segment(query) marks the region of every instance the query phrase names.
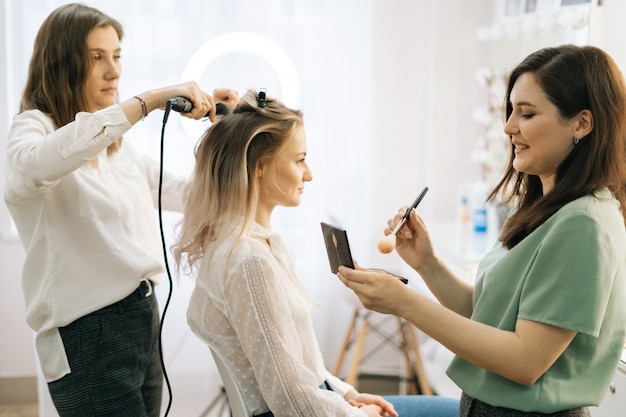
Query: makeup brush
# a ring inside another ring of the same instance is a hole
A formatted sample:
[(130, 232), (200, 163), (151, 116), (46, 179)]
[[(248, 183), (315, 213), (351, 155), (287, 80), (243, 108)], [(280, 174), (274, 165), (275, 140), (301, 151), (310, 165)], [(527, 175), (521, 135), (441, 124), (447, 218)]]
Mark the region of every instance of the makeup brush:
[(391, 233), (379, 241), (378, 246), (377, 245), (379, 251), (384, 254), (390, 253), (395, 248), (396, 240), (396, 236), (409, 219), (410, 212), (417, 207), (427, 192), (429, 187), (425, 187), (420, 193), (407, 210), (405, 214), (396, 225)]

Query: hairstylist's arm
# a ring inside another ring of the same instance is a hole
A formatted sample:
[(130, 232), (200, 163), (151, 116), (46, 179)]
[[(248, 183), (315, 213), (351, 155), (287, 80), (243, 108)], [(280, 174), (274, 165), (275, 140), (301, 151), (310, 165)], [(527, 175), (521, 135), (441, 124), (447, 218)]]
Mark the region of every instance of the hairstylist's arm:
[[(128, 120), (133, 125), (144, 116), (144, 111), (148, 114), (156, 109), (165, 109), (166, 105), (168, 99), (179, 96), (189, 99), (192, 103), (193, 107), (191, 111), (187, 113), (182, 113), (183, 116), (194, 119), (200, 119), (204, 117), (208, 114), (210, 120), (215, 122), (215, 103), (213, 97), (199, 88), (196, 82), (192, 81), (184, 83), (152, 90), (149, 90), (128, 99), (121, 103), (119, 103)], [(142, 108), (141, 99), (145, 104), (145, 109)]]
[[(473, 287), (454, 275), (435, 253), (425, 224), (421, 217), (417, 215), (416, 211), (412, 209), (408, 221), (398, 234), (396, 240), (396, 250), (400, 257), (420, 275), (431, 291), (441, 304), (454, 311), (466, 317), (470, 317), (472, 310), (472, 301)], [(407, 207), (403, 207), (394, 218), (389, 220), (385, 234), (389, 234), (401, 219), (406, 211)]]
[(526, 385), (532, 384), (551, 366), (567, 347), (576, 334), (572, 331), (533, 321), (518, 319), (514, 331), (501, 330), (472, 320), (456, 313), (405, 285), (393, 275), (378, 271), (366, 270), (357, 266), (355, 270), (342, 266), (339, 270), (338, 276), (346, 286), (354, 291), (366, 308), (387, 314), (393, 314), (404, 318), (433, 338), (441, 343), (454, 353), (467, 361), (519, 384)]

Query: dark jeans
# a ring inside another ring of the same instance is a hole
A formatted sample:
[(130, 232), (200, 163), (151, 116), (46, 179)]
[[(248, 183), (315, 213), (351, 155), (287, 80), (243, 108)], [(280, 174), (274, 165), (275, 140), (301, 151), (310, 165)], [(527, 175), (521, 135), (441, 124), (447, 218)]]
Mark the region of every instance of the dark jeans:
[(540, 417), (544, 416), (561, 417), (590, 417), (590, 413), (587, 407), (585, 407), (562, 411), (550, 414), (547, 414), (535, 412), (524, 412), (501, 407), (495, 407), (473, 398), (463, 393), (461, 398), (460, 413), (460, 417)]
[(123, 300), (87, 315), (59, 329), (71, 369), (70, 373), (58, 380), (47, 384), (55, 407), (61, 417), (115, 416), (120, 417), (158, 417), (160, 412), (163, 382), (163, 374), (158, 349), (159, 325), (159, 313), (156, 299), (149, 281), (143, 280), (137, 290)]

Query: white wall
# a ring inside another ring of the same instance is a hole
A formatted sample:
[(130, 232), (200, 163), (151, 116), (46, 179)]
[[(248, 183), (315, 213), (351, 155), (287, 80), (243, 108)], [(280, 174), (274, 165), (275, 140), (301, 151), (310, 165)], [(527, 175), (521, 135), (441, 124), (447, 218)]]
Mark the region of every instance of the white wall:
[(479, 128), (472, 119), (472, 110), (483, 103), (483, 93), (474, 76), (475, 69), (485, 64), (487, 57), (485, 45), (476, 41), (475, 34), (478, 27), (490, 23), (493, 13), (494, 0), (462, 1), (450, 1), (425, 0), (421, 1), (377, 1), (375, 83), (376, 122), (374, 126), (376, 140), (374, 181), (376, 190), (375, 218), (386, 219), (402, 205), (410, 203), (424, 185), (429, 185), (431, 189), (421, 208), (435, 219), (454, 219), (456, 187), (461, 177), (477, 178), (478, 169), (468, 158)]
[[(460, 182), (479, 177), (478, 167), (469, 157), (480, 128), (472, 119), (472, 109), (483, 104), (485, 95), (474, 76), (475, 69), (486, 64), (488, 50), (486, 45), (475, 40), (478, 27), (490, 24), (493, 14), (494, 0), (458, 1), (423, 0), (419, 1), (402, 0), (389, 2), (376, 1), (374, 83), (375, 122), (374, 127), (375, 146), (372, 164), (372, 219), (378, 219), (378, 232), (380, 237), (388, 219), (403, 205), (408, 205), (425, 185), (431, 188), (420, 206), (420, 213), (432, 221), (454, 221), (456, 212), (457, 187)], [(399, 262), (395, 254), (381, 256), (373, 247), (370, 254), (373, 262), (382, 267), (394, 268)]]
[[(6, 207), (3, 202), (0, 206), (0, 331), (2, 338), (0, 345), (0, 377), (13, 377), (32, 376), (35, 372), (34, 350), (32, 333), (26, 324), (24, 317), (24, 304), (21, 289), (20, 277), (24, 256), (22, 247), (14, 237), (5, 234), (10, 224), (10, 217)], [(6, 137), (11, 109), (15, 109), (17, 104), (8, 107), (5, 93), (8, 91), (7, 74), (7, 66), (0, 64), (0, 130), (0, 177), (3, 189), (4, 180)], [(7, 41), (4, 30), (0, 30), (0, 55), (2, 62), (7, 58)], [(3, 28), (10, 23), (6, 19), (9, 0), (0, 0), (0, 14)]]
[(626, 16), (626, 2), (622, 0), (602, 0), (601, 2), (605, 11), (598, 16), (596, 22), (595, 20), (593, 30), (598, 32), (593, 40), (594, 44), (605, 49), (615, 60), (620, 67), (622, 72), (626, 73), (626, 48), (624, 48), (624, 39), (626, 39), (626, 25), (624, 25), (624, 20)]

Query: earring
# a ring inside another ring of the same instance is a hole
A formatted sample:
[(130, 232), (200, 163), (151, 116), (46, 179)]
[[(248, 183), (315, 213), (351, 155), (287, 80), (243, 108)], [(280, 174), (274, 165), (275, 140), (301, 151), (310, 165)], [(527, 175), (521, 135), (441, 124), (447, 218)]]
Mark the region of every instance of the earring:
[(574, 137), (573, 140), (573, 144), (576, 145), (578, 144), (580, 139), (576, 137)]

